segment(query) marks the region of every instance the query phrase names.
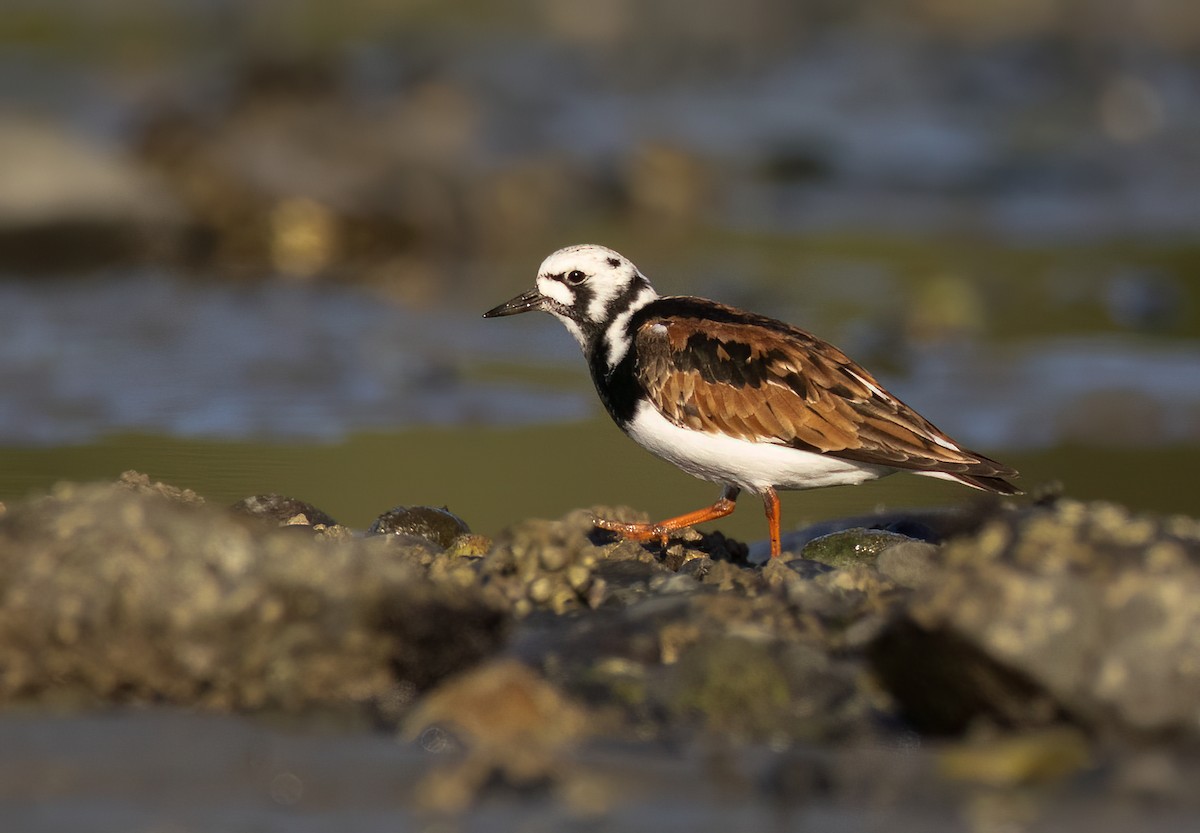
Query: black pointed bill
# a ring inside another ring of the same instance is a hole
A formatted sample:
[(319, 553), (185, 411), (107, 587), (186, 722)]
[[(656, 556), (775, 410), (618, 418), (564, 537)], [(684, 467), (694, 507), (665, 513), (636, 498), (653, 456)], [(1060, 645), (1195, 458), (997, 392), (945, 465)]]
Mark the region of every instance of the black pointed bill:
[(542, 304), (548, 299), (535, 289), (526, 292), (484, 313), (483, 318), (489, 318), (507, 316), (540, 309)]

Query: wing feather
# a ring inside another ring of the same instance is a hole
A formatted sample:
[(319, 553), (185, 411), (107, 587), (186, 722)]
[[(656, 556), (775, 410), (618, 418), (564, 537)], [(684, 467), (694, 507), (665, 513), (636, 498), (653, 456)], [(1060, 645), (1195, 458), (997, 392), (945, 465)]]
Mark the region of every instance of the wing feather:
[(777, 443), (861, 462), (922, 471), (951, 473), (986, 479), (1015, 475), (1015, 470), (962, 447), (890, 393), (867, 372), (838, 349), (797, 328), (722, 305), (690, 299), (662, 299), (679, 302), (673, 312), (647, 317), (636, 329), (637, 376), (657, 410), (670, 421), (684, 427), (759, 442)]

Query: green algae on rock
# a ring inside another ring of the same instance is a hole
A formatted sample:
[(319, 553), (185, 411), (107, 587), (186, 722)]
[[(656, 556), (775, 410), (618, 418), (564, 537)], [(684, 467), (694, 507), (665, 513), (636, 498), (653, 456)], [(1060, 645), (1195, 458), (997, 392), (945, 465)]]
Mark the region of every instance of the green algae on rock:
[(898, 544), (911, 542), (913, 539), (897, 533), (877, 529), (856, 528), (831, 533), (812, 540), (804, 546), (801, 554), (803, 558), (824, 563), (836, 568), (843, 568), (858, 564), (871, 564), (882, 551)]
[(432, 542), (442, 549), (449, 549), (460, 535), (470, 534), (471, 530), (465, 521), (450, 511), (447, 507), (415, 506), (398, 506), (380, 515), (368, 530), (368, 535), (408, 535), (423, 538)]

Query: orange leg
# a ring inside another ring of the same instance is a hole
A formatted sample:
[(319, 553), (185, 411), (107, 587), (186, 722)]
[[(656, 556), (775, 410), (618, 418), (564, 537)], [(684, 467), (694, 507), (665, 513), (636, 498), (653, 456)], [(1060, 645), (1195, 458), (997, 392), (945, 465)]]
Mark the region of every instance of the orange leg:
[[(740, 490), (733, 487), (725, 487), (720, 498), (711, 506), (656, 523), (624, 523), (595, 517), (593, 522), (596, 527), (616, 533), (624, 538), (642, 542), (657, 540), (665, 547), (671, 532), (726, 516), (733, 512)], [(778, 522), (777, 499), (776, 501), (776, 531), (773, 546), (773, 553), (778, 548), (777, 537)]]
[(781, 556), (780, 509), (780, 502), (774, 489), (769, 487), (762, 495), (766, 515), (768, 523), (771, 548), (771, 557), (775, 558)]

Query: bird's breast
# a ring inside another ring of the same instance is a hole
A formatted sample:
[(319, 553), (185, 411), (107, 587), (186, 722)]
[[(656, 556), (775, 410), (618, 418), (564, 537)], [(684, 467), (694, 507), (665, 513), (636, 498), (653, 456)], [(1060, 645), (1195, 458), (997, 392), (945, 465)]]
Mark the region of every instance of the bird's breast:
[(646, 397), (635, 375), (635, 354), (631, 349), (615, 367), (610, 367), (600, 355), (593, 353), (589, 356), (589, 370), (599, 397), (610, 417), (624, 430), (628, 430), (628, 425), (632, 420), (638, 405)]

